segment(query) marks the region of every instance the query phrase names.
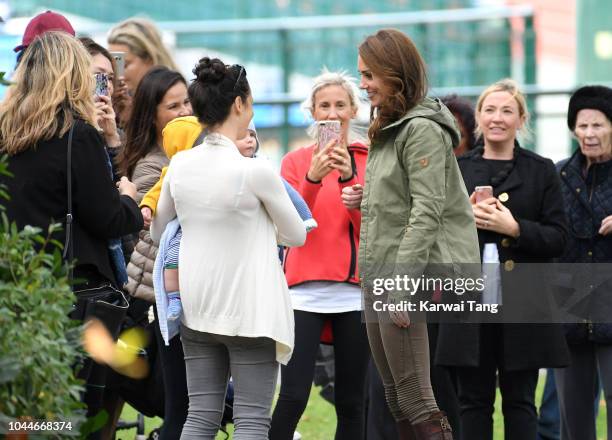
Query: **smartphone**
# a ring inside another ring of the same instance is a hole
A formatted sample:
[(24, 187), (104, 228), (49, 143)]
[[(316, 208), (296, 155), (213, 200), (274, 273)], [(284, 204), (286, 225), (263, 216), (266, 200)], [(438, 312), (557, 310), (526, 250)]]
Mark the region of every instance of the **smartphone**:
[(109, 94), (108, 83), (109, 79), (108, 74), (104, 73), (97, 73), (94, 75), (96, 80), (94, 96), (108, 96)]
[(317, 121), (317, 140), (318, 148), (323, 148), (333, 139), (340, 140), (341, 134), (341, 125), (340, 121), (332, 120), (326, 120), (324, 121)]
[(110, 53), (113, 58), (115, 62), (115, 73), (116, 77), (119, 77), (124, 75), (125, 63), (125, 52), (119, 51), (110, 51)]
[(489, 198), (493, 197), (493, 187), (491, 186), (476, 186), (474, 192), (475, 190), (476, 196), (476, 202), (478, 203)]

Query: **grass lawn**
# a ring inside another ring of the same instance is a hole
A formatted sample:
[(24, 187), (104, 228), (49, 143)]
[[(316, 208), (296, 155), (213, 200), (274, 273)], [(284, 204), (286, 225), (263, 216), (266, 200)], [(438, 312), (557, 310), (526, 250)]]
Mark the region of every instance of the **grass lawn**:
[[(319, 396), (319, 388), (314, 386), (305, 412), (298, 426), (298, 430), (302, 435), (303, 440), (328, 440), (333, 439), (336, 419), (334, 408)], [(501, 411), (501, 398), (498, 390), (495, 406), (494, 421), (494, 440), (503, 440), (503, 419)], [(605, 440), (606, 431), (606, 414), (605, 403), (603, 399), (600, 403), (600, 409), (597, 421), (598, 440)], [(130, 440), (135, 439), (136, 429), (122, 431), (117, 435), (117, 439)], [(145, 423), (147, 433), (161, 424), (161, 419), (157, 418), (153, 419), (146, 418)], [(122, 419), (131, 421), (136, 419), (136, 412), (130, 407), (125, 407), (122, 415)], [(541, 374), (536, 393), (536, 402), (540, 402), (543, 390), (545, 376)], [(219, 433), (217, 440), (225, 439), (225, 435)], [(229, 432), (231, 433), (231, 426)]]

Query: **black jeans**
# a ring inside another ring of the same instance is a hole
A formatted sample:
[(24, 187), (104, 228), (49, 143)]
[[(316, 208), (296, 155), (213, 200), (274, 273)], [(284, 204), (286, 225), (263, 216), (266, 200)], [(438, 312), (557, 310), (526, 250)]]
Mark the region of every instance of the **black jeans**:
[(502, 367), (503, 350), (501, 326), (495, 324), (481, 325), (480, 365), (476, 367), (460, 367), (456, 368), (459, 388), (458, 393), (460, 404), (462, 440), (493, 440), (493, 416), (496, 393), (496, 372), (499, 377), (499, 386), (502, 398), (502, 410), (504, 417), (504, 440), (518, 440), (535, 439), (537, 434), (537, 416), (535, 404), (535, 393), (538, 377), (538, 369), (528, 370), (508, 371)]
[(328, 314), (294, 311), (295, 321), (295, 348), (290, 362), (281, 368), (281, 388), (278, 400), (273, 414), (269, 440), (292, 440), (294, 432), (308, 401), (314, 374), (315, 361), (320, 340), (321, 331), (326, 320), (331, 319), (334, 342), (335, 360), (335, 399), (337, 419), (336, 440), (351, 440), (363, 438), (364, 398), (365, 381), (369, 356), (369, 347), (365, 327), (361, 319), (361, 311)]
[(187, 417), (189, 400), (188, 395), (186, 377), (186, 370), (182, 344), (179, 335), (174, 336), (170, 341), (169, 346), (166, 346), (161, 335), (158, 322), (156, 308), (154, 308), (156, 317), (155, 326), (155, 332), (158, 349), (158, 355), (161, 361), (164, 385), (165, 402), (164, 409), (164, 421), (160, 433), (161, 440), (178, 439), (181, 435), (182, 429)]

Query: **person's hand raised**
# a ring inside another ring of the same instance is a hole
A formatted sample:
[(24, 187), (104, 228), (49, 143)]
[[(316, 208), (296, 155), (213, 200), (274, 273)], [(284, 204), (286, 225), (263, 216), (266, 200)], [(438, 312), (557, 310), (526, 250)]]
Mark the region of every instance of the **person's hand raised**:
[(313, 151), (310, 167), (307, 174), (308, 179), (315, 182), (319, 182), (331, 172), (333, 168), (332, 165), (333, 160), (329, 154), (334, 147), (339, 141), (333, 138), (325, 147), (321, 148), (320, 146), (316, 147)]
[(111, 97), (102, 95), (96, 97), (95, 107), (96, 111), (96, 117), (98, 124), (102, 130), (105, 139), (108, 146), (112, 148), (116, 148), (120, 146), (121, 142), (116, 123), (116, 115), (112, 105)]

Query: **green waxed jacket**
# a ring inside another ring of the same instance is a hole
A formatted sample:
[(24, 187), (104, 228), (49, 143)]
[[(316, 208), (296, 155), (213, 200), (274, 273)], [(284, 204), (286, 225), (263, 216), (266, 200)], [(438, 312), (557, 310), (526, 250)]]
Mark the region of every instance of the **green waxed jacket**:
[[(460, 136), (453, 115), (439, 100), (427, 98), (399, 120), (383, 128), (380, 137), (372, 143), (367, 161), (364, 194), (361, 206), (362, 220), (359, 253), (360, 274), (366, 290), (375, 278), (387, 278), (402, 274), (417, 278), (430, 273), (451, 277), (477, 277), (475, 267), (481, 262), (476, 227), (466, 188), (453, 152), (453, 147), (459, 143)], [(399, 299), (405, 296), (406, 292), (388, 292)]]

